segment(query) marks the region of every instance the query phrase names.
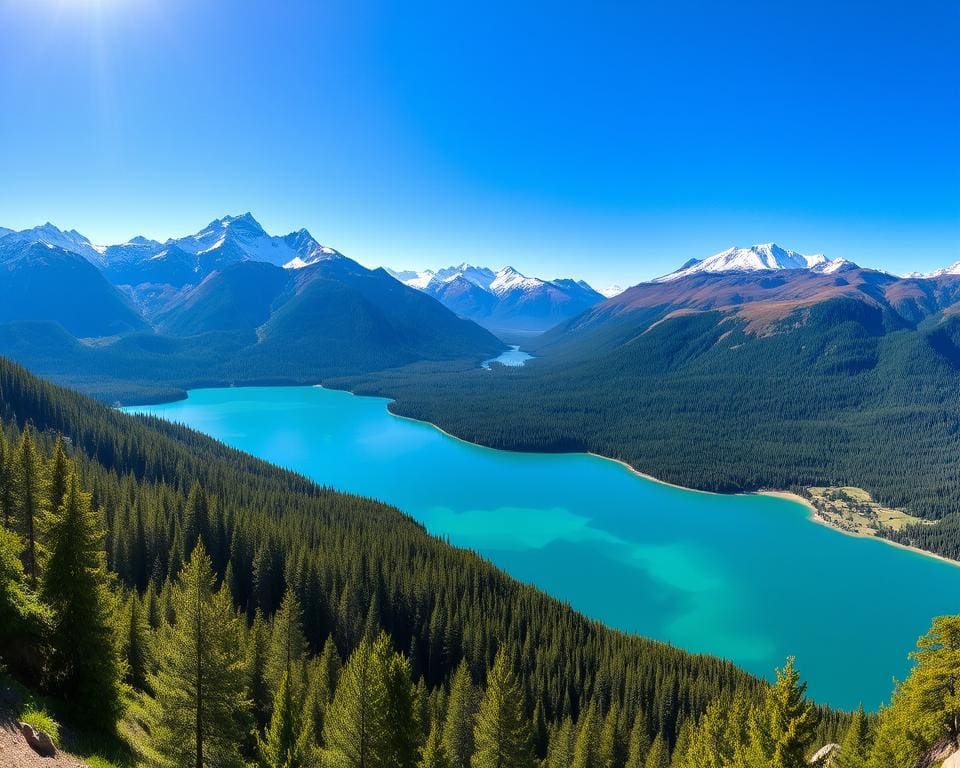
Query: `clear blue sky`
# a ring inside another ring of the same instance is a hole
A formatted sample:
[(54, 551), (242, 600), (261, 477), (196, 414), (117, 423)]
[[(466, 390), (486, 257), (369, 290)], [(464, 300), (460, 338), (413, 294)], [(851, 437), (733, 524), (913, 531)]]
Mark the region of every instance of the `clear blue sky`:
[(940, 2), (535, 2), (250, 2), (239, 0), (0, 0), (0, 225), (19, 228), (50, 220), (102, 242), (186, 234), (225, 213), (252, 211), (269, 231), (281, 233), (306, 225), (318, 239), (369, 265), (431, 267), (463, 261), (512, 265), (530, 274), (582, 276), (599, 284), (636, 282), (731, 245), (773, 241), (806, 252), (820, 251), (895, 271), (932, 268), (960, 259), (960, 3)]

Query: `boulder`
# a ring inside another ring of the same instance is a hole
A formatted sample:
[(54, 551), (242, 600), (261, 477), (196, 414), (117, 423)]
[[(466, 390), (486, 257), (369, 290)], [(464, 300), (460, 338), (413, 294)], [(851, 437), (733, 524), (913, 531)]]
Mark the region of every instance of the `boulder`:
[(828, 766), (835, 752), (840, 749), (839, 744), (833, 743), (829, 743), (820, 748), (809, 760), (809, 764), (816, 766)]
[(34, 729), (29, 723), (20, 723), (20, 729), (21, 733), (28, 744), (36, 753), (42, 757), (54, 757), (56, 754), (56, 748), (53, 743), (51, 738), (47, 733)]
[(941, 768), (960, 768), (960, 751), (956, 751), (944, 761)]

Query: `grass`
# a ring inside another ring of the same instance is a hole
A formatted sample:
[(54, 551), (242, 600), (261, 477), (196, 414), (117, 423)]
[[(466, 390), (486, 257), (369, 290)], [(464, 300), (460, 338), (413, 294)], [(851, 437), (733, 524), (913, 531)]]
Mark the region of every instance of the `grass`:
[(807, 489), (811, 500), (821, 516), (837, 528), (864, 535), (876, 535), (881, 529), (901, 530), (907, 525), (928, 523), (929, 521), (912, 516), (901, 510), (887, 507), (875, 502), (867, 491), (856, 487), (846, 486), (844, 487), (812, 487)]
[(48, 734), (57, 749), (61, 749), (60, 728), (59, 724), (47, 710), (34, 704), (30, 703), (25, 706), (18, 716), (21, 721), (30, 725), (37, 731), (42, 731)]

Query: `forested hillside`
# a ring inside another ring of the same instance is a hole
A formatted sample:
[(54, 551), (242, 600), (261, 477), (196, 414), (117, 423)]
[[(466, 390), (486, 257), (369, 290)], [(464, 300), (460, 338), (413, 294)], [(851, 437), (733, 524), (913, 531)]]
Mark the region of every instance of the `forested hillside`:
[(434, 540), (410, 519), (384, 505), (336, 493), (171, 424), (129, 417), (37, 380), (20, 368), (0, 360), (0, 659), (6, 671), (34, 690), (16, 716), (56, 734), (66, 723), (73, 749), (98, 765), (223, 766), (250, 762), (270, 768), (305, 766), (456, 768), (799, 768), (825, 742), (839, 741), (839, 765), (855, 768), (910, 766), (933, 749), (941, 756), (957, 742), (960, 622), (941, 618), (920, 642), (916, 669), (878, 718), (834, 714), (810, 704), (791, 659), (768, 687), (724, 662), (604, 629), (539, 592), (515, 583), (479, 558)]
[[(732, 311), (727, 303), (710, 309), (709, 294), (698, 299), (702, 309), (659, 303), (664, 296), (618, 311), (611, 301), (541, 339), (534, 351), (542, 356), (521, 368), (480, 371), (426, 364), (332, 383), (358, 392), (395, 397), (394, 412), (432, 422), (459, 437), (493, 447), (533, 451), (592, 451), (623, 461), (658, 478), (692, 488), (725, 492), (854, 485), (868, 490), (879, 502), (940, 523), (886, 534), (960, 559), (960, 485), (956, 474), (960, 452), (960, 317), (936, 309), (953, 296), (949, 291), (933, 296), (920, 320), (907, 319), (919, 303), (898, 293), (880, 302), (868, 284), (859, 298), (846, 295), (786, 308), (780, 300), (747, 301), (751, 283), (730, 278), (720, 285), (746, 302)], [(791, 286), (772, 284), (780, 296)], [(676, 282), (667, 287), (688, 298)]]
[[(311, 701), (314, 724), (308, 747), (347, 752), (356, 697), (367, 701), (352, 677), (335, 679), (341, 661), (362, 678), (375, 668), (385, 677), (375, 685), (401, 685), (418, 725), (407, 737), (418, 747), (450, 714), (455, 689), (482, 692), (485, 679), (512, 691), (509, 702), (534, 754), (545, 755), (551, 733), (589, 712), (607, 719), (625, 750), (631, 729), (644, 745), (660, 738), (669, 749), (687, 724), (716, 700), (760, 696), (762, 684), (727, 663), (605, 629), (531, 588), (516, 583), (479, 558), (433, 539), (415, 522), (386, 505), (329, 491), (180, 427), (156, 420), (138, 420), (37, 380), (15, 365), (0, 361), (0, 417), (3, 421), (1, 499), (4, 525), (3, 624), (0, 653), (9, 672), (63, 702), (67, 718), (107, 730), (126, 702), (146, 734), (137, 748), (157, 752), (182, 765), (169, 734), (190, 728), (190, 671), (201, 656), (223, 670), (206, 682), (220, 709), (209, 710), (208, 734), (240, 722), (238, 734), (267, 728), (282, 702), (288, 717)], [(251, 758), (270, 732), (230, 742)], [(473, 703), (468, 710), (458, 739), (473, 733)], [(826, 736), (839, 722), (826, 712), (822, 725)], [(210, 737), (212, 754), (228, 746)], [(190, 626), (201, 626), (202, 643), (190, 634)], [(83, 573), (83, 579), (63, 579), (60, 572)]]

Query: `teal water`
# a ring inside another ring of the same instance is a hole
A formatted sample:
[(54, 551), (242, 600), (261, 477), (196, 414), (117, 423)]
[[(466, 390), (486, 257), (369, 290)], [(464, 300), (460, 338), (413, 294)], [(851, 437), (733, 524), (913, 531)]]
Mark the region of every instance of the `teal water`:
[(875, 708), (889, 697), (892, 677), (903, 677), (909, 668), (906, 656), (935, 615), (960, 612), (960, 568), (876, 541), (849, 537), (808, 521), (805, 507), (784, 499), (756, 496), (720, 496), (679, 489), (641, 478), (615, 462), (585, 455), (522, 454), (481, 448), (449, 437), (431, 425), (395, 417), (387, 412), (387, 400), (310, 387), (195, 390), (182, 402), (126, 409), (182, 422), (242, 450), (303, 473), (323, 484), (390, 502), (422, 521), (431, 532), (479, 552), (519, 579), (535, 585), (610, 626), (663, 640), (689, 650), (724, 656), (756, 674), (767, 676), (793, 654), (814, 698), (836, 706)]
[(512, 345), (509, 349), (503, 352), (498, 356), (482, 362), (481, 367), (485, 369), (489, 370), (492, 363), (496, 363), (511, 367), (519, 367), (524, 365), (526, 361), (534, 358), (530, 354), (521, 350), (518, 345)]

